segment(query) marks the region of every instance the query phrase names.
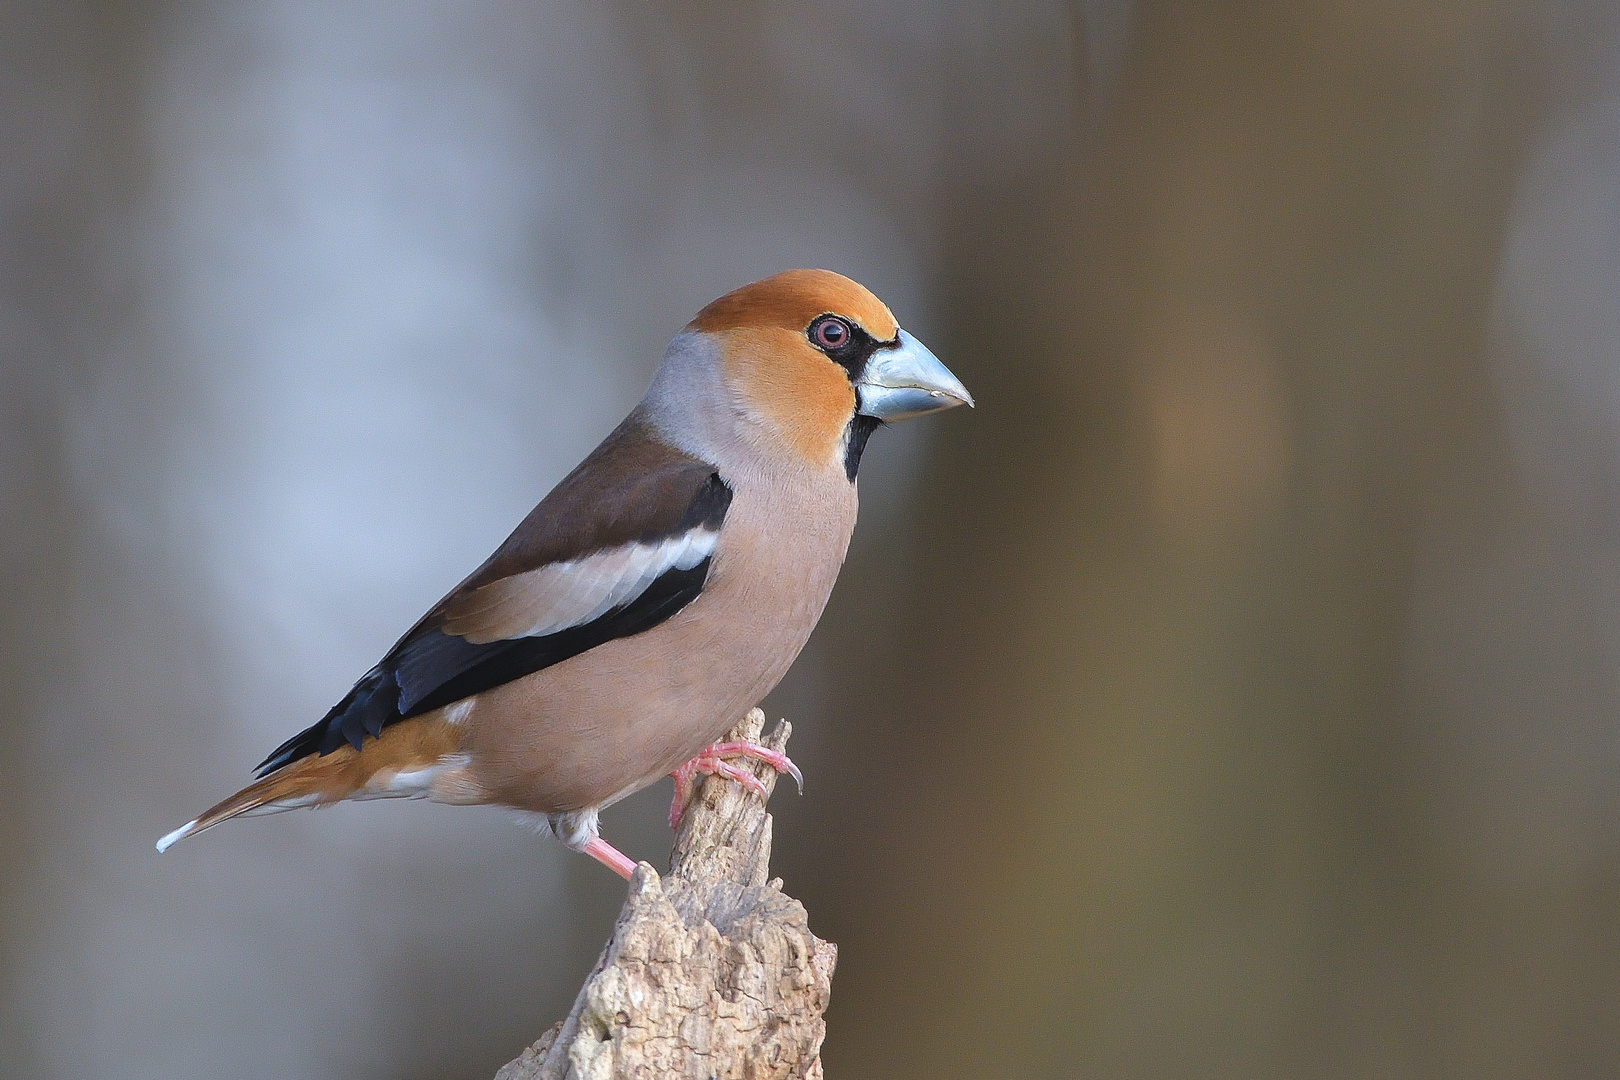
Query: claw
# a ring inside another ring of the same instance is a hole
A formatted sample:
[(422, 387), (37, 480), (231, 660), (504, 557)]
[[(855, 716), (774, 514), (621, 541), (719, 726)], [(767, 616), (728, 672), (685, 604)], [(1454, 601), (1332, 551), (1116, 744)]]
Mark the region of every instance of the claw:
[(779, 773), (786, 773), (794, 778), (800, 794), (803, 795), (804, 783), (802, 772), (784, 753), (760, 744), (746, 741), (735, 741), (714, 745), (705, 750), (701, 756), (711, 756), (719, 758), (732, 757), (746, 757), (756, 759), (770, 765)]
[(764, 798), (768, 795), (764, 785), (751, 770), (733, 764), (727, 759), (748, 758), (764, 762), (779, 772), (793, 776), (801, 795), (804, 787), (802, 772), (784, 753), (754, 742), (733, 741), (712, 745), (676, 769), (671, 775), (675, 783), (675, 791), (670, 810), (669, 821), (672, 830), (678, 826), (692, 795), (695, 775), (718, 775), (740, 784)]
[(763, 798), (767, 797), (768, 793), (763, 782), (750, 770), (721, 759), (713, 759), (713, 773), (740, 784)]

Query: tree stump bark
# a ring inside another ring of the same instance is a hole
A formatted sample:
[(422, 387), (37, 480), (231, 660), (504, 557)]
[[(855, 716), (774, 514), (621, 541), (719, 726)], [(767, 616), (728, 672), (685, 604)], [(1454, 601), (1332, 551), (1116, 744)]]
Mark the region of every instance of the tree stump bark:
[[(668, 877), (661, 879), (648, 863), (639, 864), (612, 936), (568, 1016), (497, 1073), (495, 1080), (598, 1080), (667, 1077), (719, 1080), (822, 1077), (819, 1057), (837, 947), (811, 934), (804, 906), (781, 891), (781, 879), (768, 880), (772, 822), (762, 799), (735, 783), (712, 775), (699, 784), (676, 835)], [(759, 740), (764, 714), (755, 708), (726, 738)], [(783, 750), (792, 727), (781, 720), (765, 744)], [(747, 762), (770, 792), (778, 776), (767, 764)]]

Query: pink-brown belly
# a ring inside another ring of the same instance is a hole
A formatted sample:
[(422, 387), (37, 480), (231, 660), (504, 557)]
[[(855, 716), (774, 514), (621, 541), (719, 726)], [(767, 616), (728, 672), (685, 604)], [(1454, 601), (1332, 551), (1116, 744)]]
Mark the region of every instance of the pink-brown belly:
[(818, 621), (844, 556), (854, 515), (852, 491), (847, 512), (810, 528), (783, 529), (790, 519), (759, 510), (727, 523), (727, 533), (704, 593), (669, 620), (642, 634), (611, 641), (554, 666), (479, 695), (466, 719), (467, 732), (462, 744), (471, 776), (491, 801), (536, 812), (553, 813), (601, 805), (654, 782), (722, 736), (785, 675)]

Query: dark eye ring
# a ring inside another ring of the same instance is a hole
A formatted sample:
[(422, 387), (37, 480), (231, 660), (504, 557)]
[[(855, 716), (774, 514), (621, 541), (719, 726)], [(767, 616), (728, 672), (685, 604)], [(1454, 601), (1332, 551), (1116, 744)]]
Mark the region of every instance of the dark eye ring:
[(852, 327), (847, 321), (836, 316), (827, 316), (819, 319), (810, 327), (809, 335), (813, 343), (826, 350), (835, 351), (848, 344), (853, 335)]

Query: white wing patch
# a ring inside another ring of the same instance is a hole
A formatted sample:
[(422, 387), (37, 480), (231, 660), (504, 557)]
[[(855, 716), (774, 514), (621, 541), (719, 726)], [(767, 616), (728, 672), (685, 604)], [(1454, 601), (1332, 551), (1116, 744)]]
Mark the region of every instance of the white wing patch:
[(651, 543), (637, 542), (606, 549), (581, 558), (552, 564), (490, 583), (454, 605), (441, 629), (475, 644), (526, 637), (541, 637), (589, 622), (638, 598), (661, 575), (672, 570), (690, 570), (714, 554), (719, 532), (699, 526), (677, 536)]
[(363, 788), (348, 798), (355, 801), (394, 798), (420, 799), (427, 798), (447, 802), (456, 802), (455, 797), (446, 798), (445, 781), (466, 769), (470, 760), (469, 755), (458, 753), (442, 756), (430, 764), (411, 769), (385, 769), (372, 776)]

